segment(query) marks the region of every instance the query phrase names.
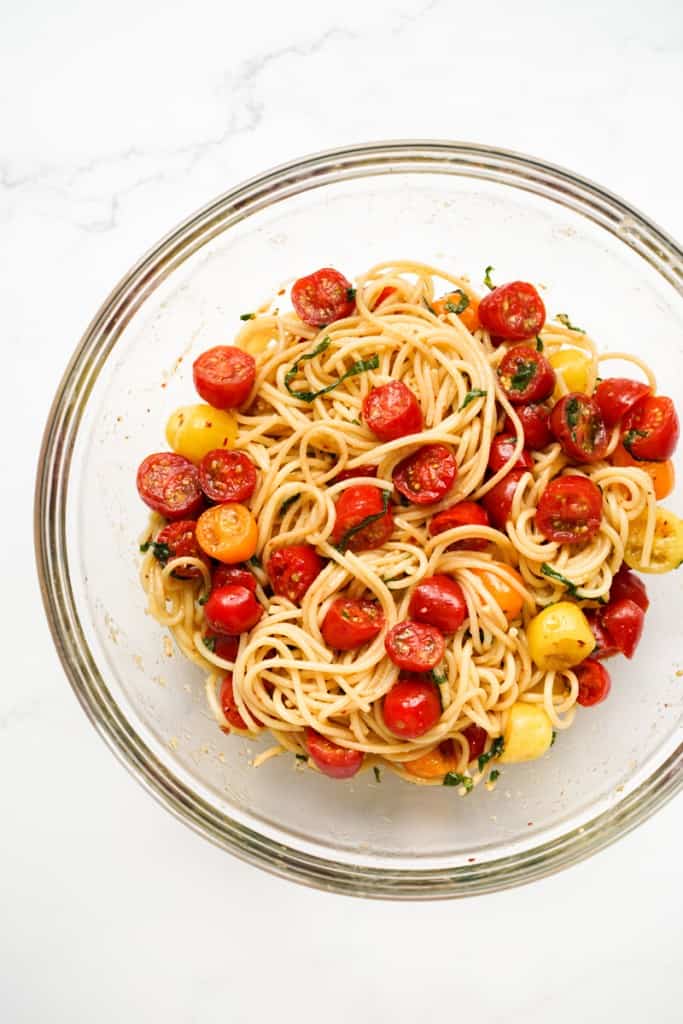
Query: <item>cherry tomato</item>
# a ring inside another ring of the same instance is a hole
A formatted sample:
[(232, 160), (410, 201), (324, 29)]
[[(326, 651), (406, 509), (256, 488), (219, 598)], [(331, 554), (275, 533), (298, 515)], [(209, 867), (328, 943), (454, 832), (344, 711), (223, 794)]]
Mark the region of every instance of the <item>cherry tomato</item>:
[[(220, 702), (223, 713), (230, 724), (234, 728), (244, 731), (250, 731), (250, 728), (242, 717), (238, 709), (234, 696), (233, 681), (233, 677), (232, 673), (228, 672), (223, 679), (221, 686), (219, 697)], [(255, 722), (259, 725), (263, 724), (253, 715)]]
[(443, 741), (433, 749), (412, 760), (403, 762), (403, 768), (410, 773), (424, 779), (442, 778), (450, 771), (456, 771), (459, 759), (456, 753), (454, 742), (451, 738)]
[(652, 480), (656, 499), (661, 500), (667, 497), (673, 491), (675, 483), (675, 473), (673, 464), (671, 460), (659, 461), (643, 461), (634, 459), (625, 449), (620, 442), (612, 452), (610, 457), (613, 465), (620, 467), (636, 467), (649, 474)]
[(583, 706), (593, 706), (605, 700), (611, 690), (611, 681), (608, 671), (596, 660), (589, 657), (574, 668), (579, 684), (577, 702)]
[[(521, 423), (523, 430), (525, 447), (532, 450), (539, 450), (546, 447), (553, 439), (549, 421), (550, 415), (550, 407), (545, 403), (532, 403), (525, 405), (516, 406), (515, 411)], [(503, 434), (515, 434), (515, 428), (510, 417), (507, 416), (503, 426)]]
[[(488, 467), (494, 474), (507, 464), (513, 456), (516, 444), (516, 437), (499, 434), (493, 437), (489, 453)], [(523, 448), (521, 453), (514, 464), (510, 465), (510, 469), (532, 470), (533, 466), (533, 461), (528, 451)]]
[(313, 326), (320, 327), (352, 315), (355, 308), (355, 293), (351, 284), (339, 271), (331, 268), (323, 268), (297, 280), (291, 290), (291, 300), (297, 314), (303, 322)]
[(216, 589), (229, 584), (237, 584), (245, 587), (253, 592), (256, 590), (257, 582), (253, 573), (248, 569), (241, 565), (232, 565), (220, 564), (214, 570), (212, 576), (212, 589)]
[(527, 346), (514, 346), (503, 358), (498, 369), (498, 375), (501, 387), (512, 404), (525, 404), (541, 401), (551, 395), (555, 386), (555, 372), (545, 356), (537, 350)]
[(257, 479), (256, 467), (250, 458), (242, 452), (229, 451), (225, 449), (215, 449), (204, 456), (199, 465), (200, 486), (208, 498), (216, 502), (245, 502), (251, 497), (256, 487)]
[(512, 505), (517, 487), (526, 471), (514, 468), (488, 492), (484, 496), (482, 500), (493, 527), (504, 532), (506, 524), (511, 515)]
[(598, 487), (589, 479), (576, 475), (566, 475), (552, 479), (545, 489), (538, 504), (535, 519), (537, 529), (549, 540), (559, 543), (586, 543), (599, 532), (602, 516), (602, 496)]
[(236, 636), (248, 631), (255, 626), (262, 617), (263, 609), (250, 589), (238, 584), (230, 584), (212, 590), (204, 607), (204, 613), (209, 627), (214, 632), (230, 636)]
[(202, 549), (210, 556), (221, 562), (232, 564), (246, 561), (255, 553), (258, 537), (258, 529), (254, 517), (245, 506), (237, 503), (226, 503), (211, 507), (201, 514), (197, 523), (197, 539)]
[(620, 653), (620, 649), (615, 645), (605, 629), (598, 612), (588, 611), (585, 615), (596, 642), (596, 646), (591, 653), (591, 657), (595, 659), (602, 660), (612, 657)]
[(359, 600), (341, 597), (334, 600), (326, 614), (321, 627), (322, 636), (328, 646), (340, 650), (353, 650), (373, 639), (381, 632), (385, 620), (381, 608), (377, 602), (369, 600)]
[(497, 287), (479, 302), (479, 319), (483, 327), (491, 334), (506, 340), (521, 340), (533, 337), (539, 333), (545, 323), (546, 312), (542, 299), (532, 284), (517, 281)]
[(210, 630), (206, 634), (205, 639), (212, 641), (212, 651), (219, 657), (230, 662), (234, 662), (237, 657), (239, 646), (239, 636), (232, 636), (222, 635)]
[(256, 365), (252, 355), (234, 346), (217, 346), (201, 354), (193, 364), (193, 376), (195, 387), (199, 395), (213, 408), (223, 410), (235, 408), (244, 403), (248, 397), (255, 381)]
[(457, 476), (457, 463), (451, 451), (443, 444), (436, 443), (423, 446), (398, 463), (393, 471), (392, 478), (396, 489), (413, 503), (420, 505), (433, 504), (441, 500), (451, 488)]
[(609, 637), (618, 648), (627, 658), (631, 659), (641, 638), (644, 624), (645, 613), (640, 605), (630, 598), (622, 598), (618, 600), (611, 600), (600, 616), (601, 622)]
[(508, 621), (512, 621), (520, 615), (524, 602), (523, 596), (508, 580), (515, 580), (521, 587), (525, 585), (521, 575), (513, 568), (507, 564), (493, 562), (490, 564), (504, 570), (503, 576), (484, 568), (478, 567), (471, 570), (475, 575), (481, 579), (492, 600), (501, 608)]
[(411, 434), (421, 432), (423, 425), (422, 412), (417, 399), (413, 392), (400, 381), (392, 381), (372, 389), (363, 401), (362, 408), (362, 418), (368, 427), (381, 441), (386, 442)]
[(384, 698), (383, 705), (383, 715), (385, 724), (389, 731), (400, 738), (415, 739), (425, 734), (438, 722), (441, 716), (441, 701), (435, 684), (424, 679), (399, 676), (398, 681), (393, 685)]
[(385, 492), (374, 486), (363, 484), (345, 489), (337, 500), (335, 522), (331, 536), (332, 543), (341, 548), (355, 552), (381, 547), (389, 538), (393, 530), (393, 513), (390, 505), (386, 504)]
[[(456, 314), (467, 329), (473, 333), (481, 327), (478, 316), (479, 302), (474, 296), (466, 294), (459, 289), (441, 296), (432, 303), (432, 307), (437, 316), (442, 317), (460, 310)], [(462, 308), (465, 300), (467, 300), (467, 304)]]
[(680, 432), (679, 420), (672, 400), (665, 396), (649, 396), (641, 400), (631, 408), (624, 418), (622, 424), (622, 442), (624, 447), (635, 460), (663, 461), (670, 458), (676, 448)]
[(637, 575), (623, 564), (613, 578), (610, 593), (610, 602), (627, 598), (639, 605), (644, 613), (649, 609), (649, 600), (644, 582)]
[(422, 623), (405, 620), (394, 626), (385, 636), (385, 646), (388, 656), (399, 668), (409, 672), (424, 672), (433, 668), (442, 660), (445, 649), (445, 641), (440, 631), (434, 626)]
[[(431, 519), (428, 530), (430, 536), (434, 536), (453, 528), (472, 525), (477, 526), (489, 526), (490, 522), (487, 512), (477, 502), (463, 501), (448, 509), (439, 512)], [(489, 542), (482, 538), (469, 538), (453, 542), (447, 550), (457, 550), (461, 549), (474, 550), (484, 550)]]
[(354, 469), (347, 469), (342, 471), (333, 478), (332, 483), (337, 483), (351, 479), (362, 478), (377, 478), (378, 467), (373, 465), (361, 466)]
[(170, 520), (187, 520), (198, 514), (203, 506), (203, 498), (196, 467), (184, 457), (173, 453), (166, 452), (149, 455), (141, 464), (138, 470), (136, 482), (139, 495), (148, 506)]
[(554, 435), (561, 445), (565, 454), (576, 461), (586, 463), (597, 461), (604, 458), (609, 444), (609, 439), (597, 402), (585, 394), (573, 392), (560, 399), (555, 406), (550, 416), (550, 425)]
[(454, 633), (461, 627), (467, 613), (467, 607), (462, 589), (456, 581), (445, 575), (435, 575), (424, 579), (414, 588), (409, 605), (408, 612), (412, 619), (418, 622), (429, 623), (444, 633)]
[[(182, 520), (167, 524), (159, 533), (154, 542), (158, 545), (165, 545), (168, 549), (168, 561), (181, 557), (199, 558), (207, 567), (211, 564), (199, 547), (196, 537), (196, 522), (192, 520)], [(194, 566), (181, 567), (173, 568), (173, 574), (178, 577), (188, 579), (197, 578), (202, 575), (201, 570)]]
[(489, 734), (485, 729), (474, 723), (472, 723), (463, 730), (463, 734), (467, 739), (469, 746), (469, 763), (477, 759), (484, 751), (487, 739)]
[(282, 547), (271, 555), (267, 567), (267, 573), (275, 595), (286, 597), (294, 604), (298, 604), (324, 567), (324, 563), (313, 547), (305, 544)]
[(305, 743), (310, 757), (316, 766), (321, 772), (329, 777), (337, 779), (348, 779), (358, 772), (364, 760), (363, 752), (342, 747), (307, 726), (305, 733)]
[(396, 291), (395, 287), (385, 286), (379, 293), (374, 303), (373, 310), (375, 310), (394, 294)]
[(617, 424), (630, 409), (643, 398), (651, 394), (652, 390), (650, 386), (640, 382), (624, 378), (607, 378), (600, 382), (595, 390), (594, 397), (597, 403), (606, 426), (610, 428)]

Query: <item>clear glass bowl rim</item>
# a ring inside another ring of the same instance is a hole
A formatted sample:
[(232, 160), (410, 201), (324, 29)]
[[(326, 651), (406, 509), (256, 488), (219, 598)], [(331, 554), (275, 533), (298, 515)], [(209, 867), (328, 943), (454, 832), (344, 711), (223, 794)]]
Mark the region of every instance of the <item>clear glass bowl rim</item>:
[(535, 193), (592, 219), (632, 248), (683, 296), (683, 251), (674, 240), (635, 209), (601, 187), (569, 171), (522, 154), (479, 145), (440, 141), (387, 141), (327, 151), (283, 164), (226, 192), (180, 224), (139, 261), (111, 292), (90, 323), (65, 371), (47, 419), (37, 470), (34, 513), (36, 560), (42, 596), (53, 639), (69, 682), (92, 724), (129, 771), (171, 812), (206, 838), (241, 858), (274, 874), (329, 891), (368, 897), (399, 899), (452, 898), (494, 891), (535, 880), (590, 856), (646, 820), (678, 792), (683, 784), (683, 742), (650, 776), (612, 808), (558, 837), (512, 856), (445, 869), (392, 869), (355, 866), (325, 859), (273, 841), (212, 808), (177, 779), (155, 756), (131, 727), (111, 695), (84, 638), (70, 584), (66, 539), (67, 496), (73, 443), (91, 388), (123, 328), (153, 289), (207, 241), (257, 210), (298, 193), (346, 179), (402, 172), (429, 172), (480, 178)]

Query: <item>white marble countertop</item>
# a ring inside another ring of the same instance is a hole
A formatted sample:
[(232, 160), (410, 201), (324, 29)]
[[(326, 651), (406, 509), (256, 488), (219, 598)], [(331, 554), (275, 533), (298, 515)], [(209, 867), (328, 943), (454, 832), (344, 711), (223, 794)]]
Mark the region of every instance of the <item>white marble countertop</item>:
[(179, 1022), (245, 1021), (462, 1019), (485, 1022), (680, 1021), (683, 995), (680, 801), (592, 861), (531, 887), (465, 902), (399, 905), (354, 901), (305, 890), (246, 867), (198, 838), (159, 807), (124, 771), (97, 737), (73, 698), (48, 636), (33, 569), (31, 500), (37, 450), (51, 395), (81, 331), (111, 286), (145, 249), (188, 213), (241, 179), (297, 155), (345, 143), (392, 137), (458, 138), (520, 150), (566, 166), (621, 194), (680, 239), (683, 234), (680, 109), (683, 81), (683, 8), (671, 0), (547, 4), (539, 0), (471, 5), (445, 0), (348, 0), (342, 5), (150, 1), (112, 5), (35, 1), (5, 10), (0, 38), (0, 192), (2, 347), (9, 376), (4, 388), (5, 468), (1, 475), (4, 668), (0, 699), (0, 1018), (4, 1022)]

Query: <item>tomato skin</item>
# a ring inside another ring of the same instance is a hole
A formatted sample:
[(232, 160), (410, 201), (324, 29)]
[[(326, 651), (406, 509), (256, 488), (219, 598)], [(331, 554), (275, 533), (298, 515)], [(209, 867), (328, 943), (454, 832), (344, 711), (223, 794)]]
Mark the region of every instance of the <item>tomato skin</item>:
[(337, 598), (332, 603), (326, 614), (321, 627), (322, 637), (328, 646), (343, 651), (356, 649), (376, 637), (384, 626), (385, 618), (378, 603), (370, 600), (359, 600), (348, 598)]
[(443, 778), (448, 771), (456, 771), (459, 759), (456, 755), (454, 742), (450, 738), (442, 741), (439, 745), (414, 759), (402, 762), (403, 768), (411, 774), (426, 779)]
[(256, 625), (263, 615), (263, 608), (259, 603), (251, 590), (238, 584), (230, 584), (212, 590), (204, 607), (205, 616), (210, 629), (217, 633), (230, 636), (236, 636), (248, 631)]
[(633, 406), (624, 418), (622, 424), (622, 445), (634, 459), (641, 461), (664, 461), (670, 458), (676, 448), (680, 433), (679, 420), (672, 400), (666, 396), (648, 396)]
[(351, 283), (338, 271), (332, 268), (322, 268), (297, 280), (291, 288), (291, 299), (296, 313), (303, 322), (313, 326), (320, 327), (352, 315), (356, 305)]
[(396, 289), (390, 286), (385, 286), (379, 293), (372, 308), (375, 310), (392, 295), (395, 293)]
[(363, 752), (342, 747), (317, 732), (308, 726), (305, 730), (305, 744), (311, 759), (319, 770), (329, 777), (337, 779), (348, 779), (355, 775), (362, 765), (364, 758)]
[(504, 577), (500, 576), (486, 568), (478, 567), (471, 570), (482, 582), (492, 601), (499, 605), (499, 606), (510, 623), (521, 614), (524, 602), (524, 598), (512, 585), (507, 582), (506, 577), (524, 586), (524, 582), (520, 574), (511, 566), (498, 562), (492, 562), (490, 566), (504, 569)]
[(468, 305), (459, 313), (455, 314), (467, 329), (472, 333), (479, 329), (480, 325), (478, 313), (479, 305), (478, 299), (471, 294), (464, 293), (460, 288), (433, 300), (432, 307), (436, 315), (442, 318), (454, 312), (446, 307), (450, 305), (457, 308), (463, 300), (463, 294), (468, 300)]
[(387, 729), (399, 738), (415, 739), (425, 734), (438, 722), (441, 716), (441, 704), (436, 685), (430, 681), (400, 675), (398, 681), (393, 685), (384, 698), (383, 705), (383, 717)]
[(614, 643), (604, 627), (599, 613), (591, 611), (586, 613), (586, 618), (595, 639), (596, 645), (591, 654), (591, 658), (598, 660), (604, 660), (619, 654), (620, 650)]
[(626, 566), (622, 565), (613, 578), (610, 593), (610, 602), (627, 598), (633, 601), (641, 608), (643, 612), (647, 612), (650, 603), (644, 582)]
[(331, 482), (336, 483), (342, 482), (350, 479), (363, 478), (377, 478), (378, 467), (373, 465), (367, 466), (360, 466), (355, 469), (347, 469), (342, 471), (335, 476)]
[(651, 394), (652, 390), (650, 386), (637, 381), (625, 378), (607, 378), (599, 383), (594, 393), (594, 397), (600, 409), (605, 425), (609, 428), (615, 426), (632, 407), (643, 398)]
[(195, 388), (202, 399), (215, 409), (225, 410), (235, 408), (243, 404), (249, 396), (255, 380), (256, 366), (254, 358), (248, 353), (234, 346), (217, 346), (201, 354), (193, 363), (193, 376)]
[(478, 312), (481, 325), (491, 334), (501, 339), (518, 341), (530, 338), (538, 334), (545, 322), (546, 312), (544, 304), (536, 288), (527, 282), (516, 281), (495, 288), (480, 301)]
[[(497, 472), (510, 461), (515, 449), (517, 441), (516, 436), (512, 435), (499, 434), (494, 436), (489, 452), (488, 467), (493, 473)], [(508, 467), (511, 469), (531, 470), (533, 466), (533, 461), (527, 449), (523, 449), (516, 461)]]
[(436, 575), (422, 579), (413, 590), (408, 609), (408, 613), (414, 621), (431, 624), (445, 634), (456, 632), (462, 624), (467, 613), (467, 606), (462, 589), (456, 581), (445, 575)]
[(579, 684), (577, 703), (583, 706), (593, 706), (606, 700), (611, 688), (611, 682), (609, 674), (602, 664), (593, 658), (588, 658), (574, 668)]
[(200, 484), (205, 494), (210, 500), (221, 503), (226, 502), (245, 502), (253, 495), (257, 482), (256, 468), (252, 460), (243, 452), (229, 451), (225, 449), (217, 449), (206, 453), (199, 465)]
[(610, 639), (627, 658), (632, 659), (643, 632), (645, 614), (640, 605), (630, 598), (622, 598), (617, 600), (611, 600), (600, 616), (601, 622)]
[(253, 573), (248, 569), (241, 565), (233, 565), (219, 564), (214, 570), (212, 576), (212, 589), (216, 589), (231, 584), (237, 584), (245, 587), (253, 593), (256, 591), (257, 581)]
[[(200, 549), (196, 539), (196, 522), (192, 520), (180, 520), (166, 525), (159, 533), (156, 538), (156, 544), (168, 546), (169, 552), (169, 561), (179, 557), (191, 557), (200, 559), (206, 566), (210, 567), (209, 560)], [(172, 573), (179, 578), (188, 579), (199, 578), (202, 574), (198, 567), (188, 566), (175, 568)]]
[(505, 532), (505, 527), (510, 516), (515, 493), (519, 482), (525, 474), (525, 470), (513, 469), (488, 492), (484, 496), (482, 500), (492, 525), (501, 532)]
[(395, 625), (385, 636), (385, 648), (390, 659), (401, 669), (407, 672), (426, 672), (433, 668), (442, 660), (445, 650), (445, 643), (442, 633), (434, 626), (409, 620), (405, 620)]
[(199, 518), (196, 529), (198, 543), (207, 555), (227, 564), (241, 563), (249, 559), (255, 553), (258, 537), (258, 529), (254, 517), (246, 507), (238, 503), (225, 503), (208, 508)]
[[(530, 403), (523, 405), (516, 406), (515, 411), (521, 423), (523, 429), (525, 448), (532, 450), (539, 450), (544, 448), (554, 439), (550, 427), (550, 406), (546, 403)], [(503, 426), (503, 434), (515, 434), (515, 428), (511, 418), (507, 416)]]
[(354, 533), (345, 545), (347, 549), (356, 552), (381, 547), (389, 538), (393, 530), (393, 514), (391, 506), (387, 505), (386, 511), (381, 515), (384, 505), (383, 491), (372, 485), (360, 485), (350, 487), (343, 491), (336, 503), (336, 516), (331, 538), (332, 544), (339, 545), (350, 532), (371, 515), (380, 517)]
[(451, 451), (444, 444), (436, 443), (423, 446), (398, 463), (393, 471), (392, 478), (396, 489), (413, 503), (419, 505), (433, 504), (441, 500), (452, 487), (457, 475), (457, 463)]
[(185, 457), (169, 452), (151, 454), (145, 458), (138, 468), (136, 482), (139, 495), (146, 505), (171, 521), (191, 519), (201, 511), (204, 502), (196, 467)]
[(467, 728), (462, 731), (467, 740), (469, 745), (469, 763), (477, 759), (484, 751), (487, 739), (489, 735), (485, 729), (472, 722)]
[(572, 459), (581, 463), (597, 462), (605, 457), (609, 443), (607, 432), (597, 401), (584, 394), (572, 392), (560, 399), (553, 409), (550, 419), (550, 425), (554, 435), (561, 445), (564, 452)]
[(214, 641), (213, 652), (219, 657), (231, 662), (235, 661), (237, 657), (239, 646), (239, 636), (229, 636), (208, 630), (205, 638)]
[(387, 442), (411, 434), (420, 432), (423, 427), (423, 415), (417, 399), (411, 390), (400, 381), (392, 381), (372, 389), (363, 401), (361, 418), (380, 441)]
[[(251, 731), (249, 727), (240, 714), (234, 697), (233, 678), (232, 673), (227, 672), (222, 682), (219, 697), (220, 702), (223, 713), (232, 727), (244, 731)], [(254, 716), (254, 721), (259, 725), (262, 724), (259, 719)]]
[[(428, 530), (430, 537), (435, 536), (449, 529), (467, 525), (486, 526), (490, 525), (489, 517), (485, 509), (475, 502), (471, 501), (462, 501), (453, 506), (438, 513), (431, 519)], [(484, 538), (473, 538), (457, 541), (450, 545), (448, 550), (457, 550), (461, 549), (474, 550), (485, 550), (488, 544)]]
[(602, 495), (597, 485), (587, 478), (576, 475), (565, 475), (551, 480), (540, 498), (535, 517), (536, 528), (549, 540), (559, 543), (586, 543), (599, 532), (602, 516)]
[(323, 560), (311, 545), (302, 544), (289, 546), (278, 549), (271, 555), (266, 570), (275, 595), (286, 597), (294, 604), (298, 604), (324, 567)]
[(620, 467), (638, 467), (647, 473), (652, 478), (656, 500), (662, 500), (670, 495), (674, 488), (675, 482), (675, 473), (673, 464), (671, 460), (657, 461), (645, 461), (634, 459), (619, 442), (612, 452), (610, 458), (613, 465)]
[(527, 404), (542, 401), (551, 395), (555, 386), (556, 379), (554, 370), (544, 355), (531, 347), (519, 345), (513, 348), (504, 356), (498, 369), (498, 374), (500, 385), (510, 402), (514, 404)]

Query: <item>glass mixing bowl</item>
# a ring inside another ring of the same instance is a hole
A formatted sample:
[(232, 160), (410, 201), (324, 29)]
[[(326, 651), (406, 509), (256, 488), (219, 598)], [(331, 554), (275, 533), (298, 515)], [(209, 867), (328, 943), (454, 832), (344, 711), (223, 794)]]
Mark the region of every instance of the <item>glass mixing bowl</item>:
[[(460, 798), (452, 788), (410, 786), (386, 771), (379, 784), (370, 772), (342, 784), (297, 767), (293, 758), (276, 758), (254, 770), (249, 760), (268, 743), (221, 735), (206, 708), (200, 671), (163, 643), (164, 632), (147, 614), (139, 583), (137, 538), (147, 519), (135, 487), (135, 470), (146, 453), (165, 447), (163, 428), (170, 410), (193, 399), (192, 358), (209, 346), (230, 341), (240, 324), (239, 314), (257, 307), (278, 285), (322, 265), (339, 266), (349, 277), (382, 259), (408, 257), (453, 268), (478, 280), (491, 263), (497, 280), (520, 278), (544, 283), (548, 312), (566, 311), (605, 348), (637, 352), (653, 366), (665, 390), (683, 407), (683, 260), (678, 245), (622, 201), (566, 171), (511, 153), (462, 144), (412, 142), (366, 145), (306, 158), (265, 174), (227, 193), (182, 224), (137, 264), (109, 296), (85, 333), (58, 390), (47, 424), (38, 475), (35, 520), (38, 565), (47, 615), (66, 673), (85, 711), (108, 744), (141, 782), (178, 817), (235, 855), (290, 879), (345, 893), (396, 898), (452, 897), (489, 891), (534, 879), (592, 854), (648, 817), (681, 786), (681, 573), (650, 578), (652, 603), (644, 638), (633, 662), (613, 661), (613, 691), (606, 704), (579, 712), (575, 724), (540, 762), (506, 767), (495, 790)], [(666, 503), (681, 512), (679, 493)]]

